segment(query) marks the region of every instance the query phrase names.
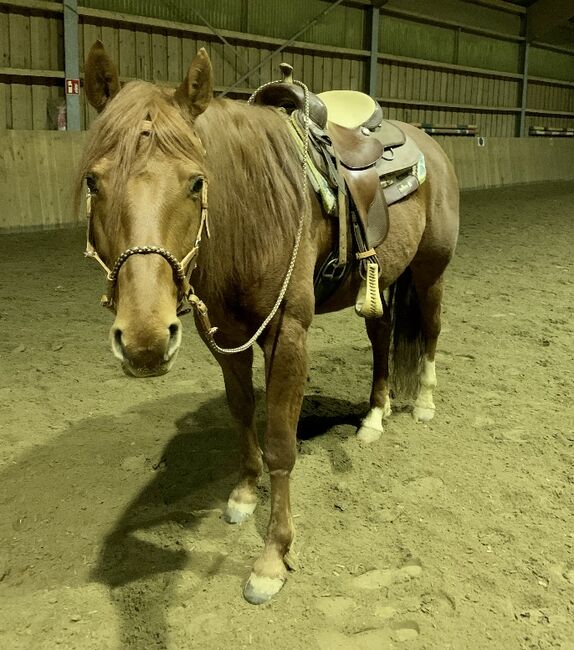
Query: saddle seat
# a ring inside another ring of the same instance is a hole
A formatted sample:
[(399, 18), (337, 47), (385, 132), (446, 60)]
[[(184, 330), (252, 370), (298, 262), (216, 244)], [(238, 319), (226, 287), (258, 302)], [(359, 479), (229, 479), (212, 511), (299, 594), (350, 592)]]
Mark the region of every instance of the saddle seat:
[(318, 93), (317, 96), (325, 104), (327, 111), (327, 117), (328, 121), (348, 129), (353, 129), (364, 126), (371, 130), (380, 124), (382, 117), (382, 110), (379, 104), (367, 94), (358, 91), (348, 90), (330, 90), (322, 93)]

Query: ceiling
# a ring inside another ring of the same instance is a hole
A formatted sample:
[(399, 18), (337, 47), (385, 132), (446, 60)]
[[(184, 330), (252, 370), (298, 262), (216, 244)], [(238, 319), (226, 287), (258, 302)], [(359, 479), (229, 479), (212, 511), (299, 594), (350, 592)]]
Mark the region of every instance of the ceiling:
[(542, 41), (560, 46), (574, 46), (574, 0), (510, 0), (511, 4), (520, 5), (527, 9), (529, 39)]

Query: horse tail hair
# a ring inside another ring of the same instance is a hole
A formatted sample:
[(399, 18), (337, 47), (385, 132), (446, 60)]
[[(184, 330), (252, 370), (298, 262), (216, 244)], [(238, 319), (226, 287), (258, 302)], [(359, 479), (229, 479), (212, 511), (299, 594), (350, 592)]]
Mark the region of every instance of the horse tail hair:
[(405, 400), (415, 398), (418, 392), (419, 384), (419, 376), (424, 350), (424, 342), (421, 310), (412, 275), (412, 270), (408, 267), (389, 289), (389, 303), (391, 322), (390, 373), (390, 385), (394, 397)]

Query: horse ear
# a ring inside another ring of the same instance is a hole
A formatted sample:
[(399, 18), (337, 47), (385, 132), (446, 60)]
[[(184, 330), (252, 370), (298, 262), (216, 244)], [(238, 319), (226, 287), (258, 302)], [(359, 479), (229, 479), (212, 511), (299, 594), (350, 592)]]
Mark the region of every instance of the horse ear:
[(212, 66), (209, 57), (205, 48), (201, 48), (196, 54), (182, 83), (176, 91), (174, 96), (177, 103), (190, 111), (193, 119), (205, 111), (213, 96), (213, 77)]
[(120, 90), (120, 85), (117, 67), (105, 51), (103, 43), (98, 39), (92, 46), (86, 60), (84, 72), (84, 85), (87, 98), (90, 104), (99, 112), (103, 110), (107, 104)]

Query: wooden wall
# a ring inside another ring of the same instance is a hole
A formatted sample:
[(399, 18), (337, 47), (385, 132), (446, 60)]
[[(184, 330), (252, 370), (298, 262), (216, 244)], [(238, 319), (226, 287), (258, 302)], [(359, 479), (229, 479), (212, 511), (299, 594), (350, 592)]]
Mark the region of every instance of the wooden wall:
[[(85, 132), (27, 131), (4, 130), (0, 134), (0, 232), (55, 228), (83, 224), (85, 216), (80, 208), (79, 215), (74, 209), (72, 199), (75, 172), (86, 137)], [(574, 142), (566, 139), (504, 138), (487, 138), (484, 148), (479, 146), (475, 138), (438, 137), (439, 141), (454, 164), (462, 189), (466, 190), (513, 184), (560, 180), (574, 181)]]
[(86, 137), (85, 132), (35, 131), (5, 130), (0, 132), (0, 231), (47, 229), (78, 223), (79, 218), (73, 208), (73, 188), (75, 173)]
[[(229, 0), (203, 0), (199, 5), (229, 44), (225, 45), (208, 26), (158, 17), (185, 13), (185, 20), (193, 19), (193, 6), (178, 0), (166, 4), (140, 0), (85, 0), (79, 10), (81, 58), (94, 40), (100, 37), (118, 63), (124, 82), (137, 77), (174, 85), (179, 82), (195, 50), (205, 45), (214, 63), (217, 91), (227, 90), (246, 70), (272, 55), (264, 65), (233, 90), (234, 97), (247, 97), (258, 85), (277, 77), (277, 64), (284, 59), (295, 65), (296, 75), (316, 92), (337, 87), (364, 90), (368, 84), (369, 1), (359, 0), (338, 7), (280, 54), (272, 54), (295, 29), (327, 5), (319, 0), (292, 0), (288, 3), (254, 0), (224, 4)], [(517, 136), (522, 92), (521, 57), (521, 13), (502, 12), (460, 0), (424, 4), (416, 0), (392, 0), (381, 10), (377, 94), (389, 117), (409, 121), (477, 124), (481, 135), (501, 137)], [(47, 109), (63, 99), (62, 3), (43, 0), (0, 0), (0, 129), (41, 129), (50, 126)], [(529, 82), (527, 123), (558, 127), (574, 127), (574, 55), (531, 46), (533, 75)], [(88, 126), (95, 113), (88, 107), (83, 107), (83, 125)], [(121, 13), (105, 8), (125, 6), (133, 13)], [(180, 13), (167, 11), (172, 5), (181, 9)], [(149, 15), (135, 15), (138, 7)]]
[(0, 128), (19, 129), (49, 129), (48, 108), (57, 105), (59, 99), (63, 99), (64, 60), (63, 53), (63, 26), (60, 14), (39, 12), (17, 7), (0, 7)]

